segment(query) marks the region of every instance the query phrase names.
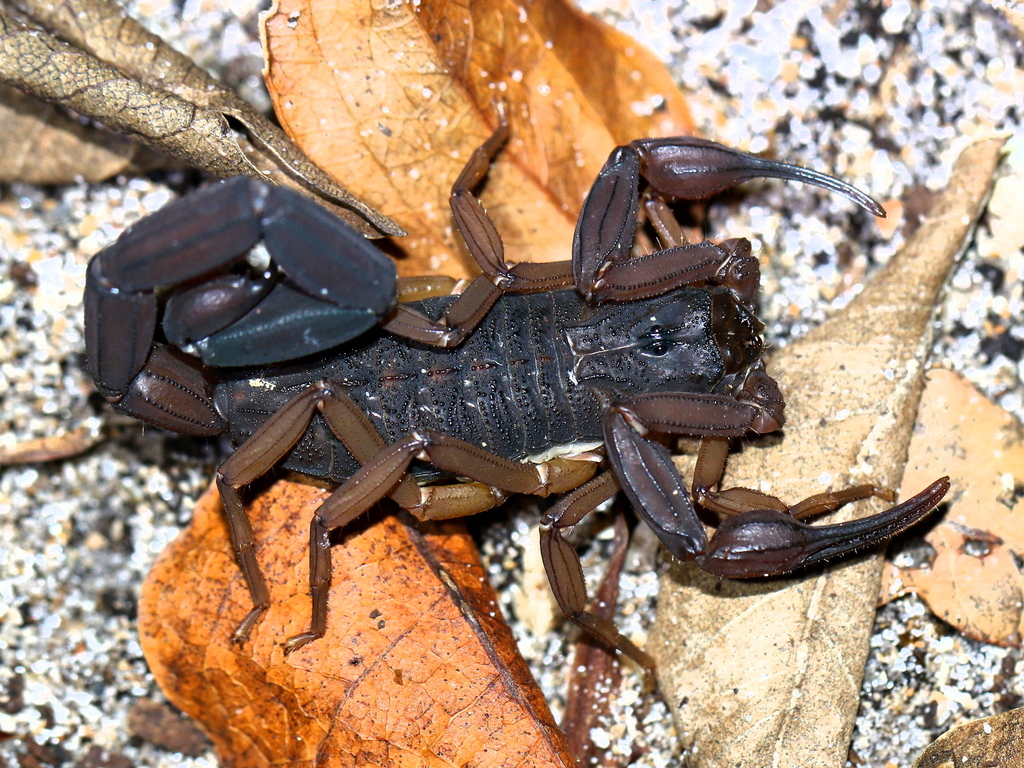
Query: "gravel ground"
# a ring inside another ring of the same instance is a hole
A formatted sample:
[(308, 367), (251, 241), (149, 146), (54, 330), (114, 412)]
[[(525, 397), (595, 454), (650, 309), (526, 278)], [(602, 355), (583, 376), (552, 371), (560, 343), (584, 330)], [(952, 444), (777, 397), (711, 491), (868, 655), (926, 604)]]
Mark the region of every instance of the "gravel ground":
[[(208, 766), (217, 760), (188, 734), (161, 748), (144, 737), (164, 701), (142, 659), (134, 627), (138, 589), (154, 557), (188, 519), (191, 501), (208, 482), (222, 447), (162, 434), (111, 415), (84, 375), (80, 305), (87, 258), (133, 221), (164, 204), (194, 181), (192, 174), (163, 174), (150, 178), (50, 190), (14, 184), (0, 198), (0, 448), (71, 431), (99, 442), (85, 454), (65, 461), (0, 469), (0, 698), (0, 766)], [(718, 3), (588, 1), (587, 5), (648, 45), (669, 64), (686, 90), (704, 136), (833, 172), (872, 192), (891, 212), (881, 227), (806, 189), (791, 197), (781, 184), (759, 185), (712, 208), (712, 233), (749, 236), (763, 259), (763, 316), (775, 346), (801, 334), (855, 294), (862, 282), (902, 245), (906, 225), (946, 177), (960, 145), (994, 130), (1018, 132), (1024, 76), (1020, 40), (1003, 15), (982, 2), (815, 3), (793, 0), (772, 5), (736, 2), (724, 13)], [(968, 641), (930, 617), (920, 601), (906, 597), (880, 611), (850, 762), (880, 768), (910, 766), (922, 746), (956, 723), (1018, 706), (1023, 693), (1018, 652)], [(947, 292), (935, 360), (961, 371), (1002, 406), (1024, 419), (1024, 258), (1020, 240), (994, 227), (980, 235)], [(259, 55), (250, 3), (226, 0), (148, 1), (129, 4), (150, 27), (218, 71), (259, 103)], [(644, 749), (635, 765), (682, 765), (663, 704), (640, 698), (630, 677), (618, 729), (594, 735), (615, 750)], [(513, 614), (524, 543), (536, 514), (526, 511), (489, 522), (485, 549)], [(521, 622), (515, 630), (556, 708), (566, 670), (562, 632), (535, 637)], [(627, 627), (642, 634), (657, 587), (650, 559), (641, 546), (625, 578)], [(604, 538), (587, 559), (599, 563), (608, 543)]]

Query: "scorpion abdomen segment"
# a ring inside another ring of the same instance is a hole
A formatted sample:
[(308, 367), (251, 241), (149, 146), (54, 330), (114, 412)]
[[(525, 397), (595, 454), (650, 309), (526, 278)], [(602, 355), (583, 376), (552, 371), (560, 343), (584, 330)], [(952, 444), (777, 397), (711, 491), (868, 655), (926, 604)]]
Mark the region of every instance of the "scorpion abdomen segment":
[(210, 395), (209, 386), (201, 368), (187, 358), (162, 345), (155, 345), (140, 372), (134, 377), (123, 396), (116, 404), (120, 412), (158, 426), (181, 433), (199, 436), (216, 436), (226, 431), (228, 425), (215, 406)]
[(313, 298), (278, 282), (254, 309), (223, 329), (211, 334), (194, 344), (196, 351), (205, 364), (221, 367), (235, 367), (268, 364), (285, 359), (303, 357), (334, 347), (374, 327), (379, 321), (378, 315), (370, 309), (340, 306)]
[[(120, 291), (108, 281), (103, 273), (100, 260), (95, 257), (88, 266), (86, 277), (86, 289), (84, 294), (86, 346), (88, 367), (101, 394), (114, 403), (124, 395), (132, 380), (142, 367), (150, 353), (157, 319), (157, 301), (152, 293), (132, 293)], [(113, 317), (119, 319), (121, 333), (102, 333), (110, 328)]]

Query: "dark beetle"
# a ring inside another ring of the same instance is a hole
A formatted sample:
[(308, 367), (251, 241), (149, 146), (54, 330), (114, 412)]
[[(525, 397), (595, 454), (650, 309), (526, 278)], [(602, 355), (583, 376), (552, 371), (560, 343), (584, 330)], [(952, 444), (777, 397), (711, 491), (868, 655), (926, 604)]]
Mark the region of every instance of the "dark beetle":
[[(101, 392), (121, 411), (162, 427), (200, 436), (227, 433), (239, 447), (217, 472), (234, 548), (255, 605), (233, 636), (242, 643), (270, 604), (240, 490), (278, 464), (341, 484), (312, 516), (310, 573), (313, 607), (311, 630), (285, 641), (292, 651), (325, 633), (330, 569), (329, 535), (387, 495), (422, 520), (462, 517), (496, 505), (509, 493), (550, 494), (573, 490), (543, 517), (542, 554), (557, 600), (567, 616), (649, 668), (653, 662), (608, 622), (588, 613), (580, 560), (562, 533), (621, 488), (672, 553), (716, 574), (738, 578), (782, 573), (883, 541), (917, 521), (938, 503), (950, 487), (945, 477), (902, 505), (866, 519), (814, 528), (798, 520), (869, 495), (892, 496), (870, 484), (817, 495), (792, 506), (749, 488), (718, 489), (730, 438), (780, 429), (784, 400), (762, 362), (761, 324), (754, 315), (759, 273), (746, 239), (686, 244), (664, 201), (704, 198), (749, 178), (767, 176), (807, 182), (839, 192), (875, 214), (884, 215), (875, 202), (850, 186), (822, 174), (761, 159), (694, 138), (643, 140), (614, 150), (588, 196), (577, 226), (571, 262), (506, 265), (500, 238), (472, 191), (508, 134), (504, 124), (474, 155), (452, 189), (452, 207), (457, 226), (484, 273), (459, 295), (400, 304), (394, 264), (363, 238), (316, 204), (292, 192), (238, 177), (178, 201), (135, 225), (90, 262), (86, 298), (87, 346), (91, 371)], [(665, 448), (647, 435), (680, 434), (701, 437), (691, 496)], [(644, 212), (665, 248), (639, 257), (630, 255), (638, 220), (641, 176), (647, 181)], [(692, 502), (725, 516), (710, 543)], [(269, 267), (251, 267), (245, 255), (262, 239), (272, 259)], [(592, 451), (602, 445), (611, 468), (597, 476)], [(423, 472), (428, 464), (463, 480), (446, 484)]]

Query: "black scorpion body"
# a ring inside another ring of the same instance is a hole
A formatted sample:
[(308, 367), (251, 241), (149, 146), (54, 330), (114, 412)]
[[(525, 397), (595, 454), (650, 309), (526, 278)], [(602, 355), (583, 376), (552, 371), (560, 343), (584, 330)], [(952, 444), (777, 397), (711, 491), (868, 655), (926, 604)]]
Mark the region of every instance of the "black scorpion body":
[[(427, 429), (454, 435), (510, 460), (537, 460), (599, 445), (603, 440), (600, 396), (619, 402), (636, 393), (662, 390), (708, 392), (728, 383), (738, 364), (729, 368), (724, 358), (739, 359), (739, 369), (758, 357), (760, 326), (727, 291), (685, 288), (668, 295), (623, 306), (591, 307), (573, 290), (503, 296), (464, 344), (455, 348), (437, 348), (380, 332), (369, 333), (311, 364), (303, 362), (269, 371), (245, 372), (219, 382), (214, 398), (236, 444), (242, 443), (289, 400), (318, 379), (338, 385), (359, 405), (388, 444), (414, 431)], [(281, 466), (339, 483), (351, 476), (360, 466), (319, 416)], [(416, 303), (416, 308), (434, 317), (455, 299), (443, 297)], [(750, 351), (737, 355), (736, 348), (745, 345)]]
[[(884, 541), (926, 515), (950, 488), (946, 477), (886, 512), (834, 525), (811, 526), (801, 520), (868, 496), (895, 497), (872, 483), (821, 492), (792, 505), (753, 488), (721, 488), (731, 438), (774, 432), (784, 425), (784, 399), (762, 361), (762, 325), (753, 315), (759, 280), (758, 262), (745, 238), (689, 243), (667, 203), (705, 198), (752, 177), (775, 177), (813, 184), (841, 193), (874, 215), (884, 211), (864, 193), (830, 176), (753, 156), (693, 137), (639, 140), (612, 150), (583, 205), (568, 262), (508, 264), (500, 235), (473, 191), (509, 134), (503, 121), (452, 184), (451, 206), (456, 227), (482, 273), (458, 294), (402, 305), (395, 263), (342, 222), (300, 194), (239, 177), (172, 204), (129, 230), (89, 264), (85, 301), (88, 359), (97, 386), (119, 411), (164, 428), (207, 437), (226, 433), (238, 447), (217, 472), (234, 551), (253, 603), (232, 637), (244, 643), (271, 605), (243, 495), (248, 485), (280, 466), (339, 485), (310, 515), (310, 627), (282, 643), (290, 654), (326, 633), (332, 531), (346, 527), (387, 496), (422, 521), (461, 518), (494, 507), (511, 493), (564, 496), (541, 517), (540, 553), (558, 605), (566, 617), (653, 671), (654, 661), (606, 619), (588, 612), (583, 566), (565, 533), (622, 489), (639, 515), (674, 555), (716, 575), (741, 578), (786, 573)], [(700, 438), (691, 483), (685, 481), (658, 435)], [(658, 236), (659, 249), (634, 254), (634, 238), (641, 222)], [(696, 506), (723, 518), (710, 540)], [(269, 255), (268, 265), (248, 259), (249, 250), (262, 239)], [(602, 445), (608, 470), (599, 474), (587, 451)], [(428, 282), (401, 287), (435, 297), (444, 287)]]

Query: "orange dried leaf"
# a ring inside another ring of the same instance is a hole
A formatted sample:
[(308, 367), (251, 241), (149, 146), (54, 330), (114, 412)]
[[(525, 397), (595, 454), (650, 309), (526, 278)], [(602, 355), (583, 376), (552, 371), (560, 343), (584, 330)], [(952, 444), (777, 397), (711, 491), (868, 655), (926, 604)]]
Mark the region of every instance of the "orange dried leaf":
[(1024, 578), (1020, 567), (1024, 551), (1024, 427), (1010, 414), (994, 404), (958, 374), (943, 370), (930, 371), (909, 453), (903, 486), (912, 488), (941, 467), (953, 480), (945, 517), (924, 538), (936, 550), (929, 562), (905, 568), (887, 564), (882, 590), (883, 603), (907, 592), (919, 593), (935, 614), (972, 638), (1003, 645), (1020, 645), (1024, 628)]
[(200, 722), (213, 741), (223, 765), (235, 768), (246, 766), (439, 766), (463, 765), (558, 766), (575, 764), (503, 621), (471, 540), (459, 525), (429, 526), (424, 536), (392, 515), (377, 515), (345, 532), (344, 541), (334, 546), (328, 635), (285, 657), (280, 641), (307, 628), (310, 617), (307, 554), (309, 520), (326, 491), (282, 480), (254, 499), (248, 507), (271, 596), (271, 607), (244, 647), (231, 644), (231, 633), (250, 607), (248, 593), (232, 554), (218, 494), (213, 488), (199, 501), (192, 524), (165, 551), (142, 587), (140, 626), (144, 654), (162, 689), (175, 705)]
[(454, 235), (448, 203), (451, 187), (472, 152), (491, 134), (498, 122), (498, 107), (503, 104), (514, 136), (490, 170), (481, 198), (501, 233), (510, 262), (566, 260), (577, 213), (588, 188), (614, 145), (641, 137), (689, 133), (694, 129), (684, 101), (662, 64), (635, 42), (558, 0), (522, 4), (508, 0), (376, 4), (319, 0), (282, 0), (265, 19), (269, 85), (281, 124), (311, 158), (365, 201), (398, 221), (410, 234), (397, 245), (409, 257), (398, 262), (402, 275), (436, 272), (463, 278), (479, 272)]

